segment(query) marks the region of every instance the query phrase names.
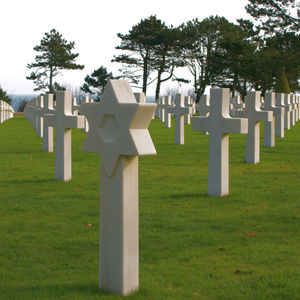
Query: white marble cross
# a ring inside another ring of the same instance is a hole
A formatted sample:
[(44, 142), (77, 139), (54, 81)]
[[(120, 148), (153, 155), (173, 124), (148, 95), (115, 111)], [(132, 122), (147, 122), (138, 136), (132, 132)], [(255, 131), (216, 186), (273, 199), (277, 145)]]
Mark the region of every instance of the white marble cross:
[(270, 93), (266, 93), (265, 96), (265, 104), (263, 109), (262, 107), (262, 110), (267, 111), (272, 111), (273, 113), (273, 120), (270, 122), (265, 123), (264, 142), (264, 146), (269, 147), (274, 147), (275, 145), (275, 135), (279, 137), (284, 137), (284, 115), (285, 109), (282, 107), (276, 107), (275, 104), (275, 94), (276, 93), (272, 92)]
[[(43, 132), (43, 151), (48, 152), (53, 152), (53, 127), (48, 125), (47, 119), (45, 118), (44, 117)], [(53, 114), (55, 113), (55, 111), (53, 107), (53, 94), (48, 94), (44, 95), (44, 102), (43, 113), (44, 115)]]
[(172, 114), (169, 108), (173, 107), (172, 103), (171, 96), (166, 96), (164, 97), (165, 99), (165, 106), (164, 110), (165, 112), (165, 116), (164, 127), (167, 128), (171, 128), (171, 120)]
[(260, 160), (260, 121), (271, 122), (273, 118), (273, 111), (262, 111), (260, 107), (260, 92), (256, 91), (248, 92), (245, 101), (245, 111), (236, 111), (235, 116), (239, 117), (243, 117), (248, 119), (248, 133), (246, 137), (246, 152), (245, 159), (247, 163), (257, 164)]
[(298, 113), (298, 117), (297, 118), (299, 122), (300, 119), (300, 95), (295, 95), (297, 108)]
[[(205, 94), (200, 97), (199, 102), (200, 103), (196, 104), (196, 110), (198, 111), (199, 115), (204, 117), (209, 115), (210, 109), (210, 102), (209, 95), (205, 95)], [(208, 134), (208, 132), (203, 132), (203, 134)]]
[[(84, 103), (91, 103), (88, 96), (84, 96), (82, 99), (82, 101), (80, 105), (79, 110), (80, 114), (84, 115), (84, 114), (81, 108)], [(89, 125), (88, 121), (86, 117), (84, 117), (85, 119), (84, 124), (85, 124), (83, 129), (82, 130), (82, 131), (87, 132), (89, 131)]]
[(56, 105), (55, 114), (51, 115), (45, 115), (44, 118), (46, 118), (48, 126), (55, 127), (55, 136), (56, 134), (55, 142), (55, 179), (58, 180), (67, 181), (71, 179), (71, 128), (84, 128), (84, 116), (76, 116), (72, 115), (72, 93), (68, 91), (56, 91)]
[(294, 95), (290, 95), (291, 102), (293, 110), (293, 118), (291, 122), (292, 125), (295, 126), (297, 121), (298, 121), (298, 105), (296, 103), (296, 96)]
[(290, 102), (290, 95), (286, 94), (282, 94), (283, 100), (284, 98), (285, 112), (285, 129), (289, 130), (291, 126), (291, 118), (292, 110), (292, 106)]
[(157, 154), (148, 131), (148, 127), (157, 104), (141, 104), (137, 103), (127, 80), (109, 80), (102, 97), (100, 103), (83, 104), (82, 108), (89, 122), (90, 128), (83, 146), (83, 151), (101, 153), (100, 198), (100, 232), (99, 287), (112, 292), (126, 295), (138, 289), (139, 281), (138, 275), (139, 271), (138, 263), (139, 259), (138, 238), (138, 156)]
[(232, 99), (232, 107), (233, 105), (231, 112), (232, 116), (234, 116), (235, 111), (238, 110), (242, 110), (244, 108), (244, 104), (241, 99), (241, 96), (239, 95), (237, 95), (230, 99)]
[(199, 114), (199, 116), (208, 116), (210, 110), (210, 106), (209, 95), (202, 95), (199, 100), (199, 103), (196, 104), (196, 110)]
[(162, 101), (160, 97), (157, 101), (157, 105), (155, 113), (155, 116), (160, 119), (161, 119), (161, 101)]
[(190, 96), (185, 96), (184, 101), (185, 108), (186, 107), (192, 108), (189, 111), (189, 113), (184, 115), (184, 120), (185, 124), (191, 124), (191, 117), (193, 110), (192, 112), (193, 106), (192, 101)]
[(43, 96), (38, 96), (37, 99), (37, 107), (35, 109), (35, 113), (37, 120), (37, 126), (36, 131), (37, 129), (37, 136), (41, 138), (43, 137), (43, 124), (44, 120), (43, 115)]
[(168, 111), (175, 114), (175, 144), (184, 144), (184, 117), (185, 115), (190, 113), (191, 108), (189, 107), (185, 107), (184, 104), (184, 95), (182, 94), (176, 94), (175, 101), (175, 106), (171, 107), (168, 108)]
[(210, 89), (210, 115), (207, 117), (192, 117), (192, 130), (200, 130), (203, 132), (209, 132), (209, 149), (208, 194), (214, 196), (222, 196), (229, 193), (229, 133), (247, 133), (247, 127), (248, 123), (247, 119), (233, 118), (229, 115), (229, 98), (230, 90), (226, 88), (221, 89)]
[(76, 97), (73, 97), (72, 106), (72, 111), (73, 115), (78, 116), (79, 108), (80, 107), (77, 103), (77, 101)]
[(36, 129), (36, 117), (34, 112), (36, 104), (36, 98), (33, 99), (27, 103), (26, 107), (25, 105), (24, 114), (25, 118), (27, 118), (30, 122), (33, 128)]

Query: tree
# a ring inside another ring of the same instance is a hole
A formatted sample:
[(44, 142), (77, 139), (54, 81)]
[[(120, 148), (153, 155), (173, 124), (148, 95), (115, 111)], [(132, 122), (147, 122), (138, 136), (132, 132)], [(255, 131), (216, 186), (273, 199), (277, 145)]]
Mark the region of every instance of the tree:
[[(300, 18), (300, 3), (295, 0), (248, 0), (249, 4), (245, 7), (248, 13), (257, 20), (259, 20), (261, 24), (260, 28), (264, 30), (267, 37), (266, 40), (266, 46), (272, 49), (272, 56), (274, 57), (272, 69), (275, 70), (276, 88), (281, 87), (284, 81), (286, 83), (291, 82), (291, 86), (293, 90), (299, 89), (299, 76), (300, 72), (299, 67), (299, 40)], [(292, 42), (296, 56), (290, 52), (288, 44), (291, 45)], [(295, 74), (286, 64), (290, 65), (293, 70), (297, 70)], [(277, 82), (278, 79), (281, 82)]]
[(75, 64), (75, 60), (79, 54), (77, 53), (72, 53), (72, 49), (76, 46), (74, 42), (68, 42), (67, 40), (63, 39), (61, 34), (53, 28), (49, 33), (45, 33), (45, 35), (40, 42), (40, 45), (35, 46), (33, 49), (39, 53), (35, 58), (35, 63), (29, 64), (26, 66), (30, 69), (35, 68), (36, 70), (26, 77), (29, 80), (33, 80), (36, 86), (35, 91), (44, 90), (48, 89), (48, 93), (53, 93), (55, 89), (54, 87), (53, 78), (61, 73), (62, 70), (68, 70), (83, 69), (84, 67), (83, 65)]
[(117, 77), (114, 77), (112, 73), (108, 73), (107, 68), (106, 68), (102, 66), (92, 72), (91, 75), (87, 75), (84, 80), (86, 82), (82, 85), (81, 90), (84, 92), (91, 95), (95, 95), (96, 97), (96, 101), (100, 101), (100, 97), (104, 90), (106, 86), (109, 79), (117, 79)]
[(6, 91), (4, 91), (1, 87), (0, 85), (0, 100), (2, 100), (8, 103), (9, 104), (11, 104), (11, 100), (9, 96), (7, 95)]
[(273, 63), (272, 67), (276, 77), (276, 87), (282, 89), (282, 85), (286, 86), (285, 90), (289, 90), (288, 85), (293, 92), (299, 90), (299, 83), (297, 84), (295, 83), (299, 82), (300, 76), (300, 36), (293, 32), (286, 32), (284, 33), (278, 33), (270, 38), (266, 39), (266, 46), (272, 51), (273, 57)]
[(300, 3), (295, 0), (248, 0), (249, 2), (245, 8), (248, 13), (257, 20), (261, 21), (261, 28), (267, 32), (271, 33), (277, 31), (298, 31), (300, 28)]
[(225, 18), (216, 16), (211, 16), (201, 21), (194, 19), (180, 26), (183, 37), (182, 38), (182, 55), (181, 57), (193, 77), (193, 81), (196, 97), (196, 101), (198, 102), (200, 98), (204, 93), (207, 86), (216, 84), (217, 75), (221, 72), (220, 65), (220, 58), (223, 50), (220, 45), (222, 35), (227, 26), (228, 22)]
[(142, 91), (146, 94), (149, 77), (151, 70), (150, 66), (150, 62), (153, 57), (153, 52), (151, 48), (154, 43), (154, 34), (163, 26), (161, 21), (157, 20), (155, 16), (151, 16), (147, 19), (143, 19), (136, 25), (132, 27), (128, 34), (124, 34), (118, 33), (118, 37), (121, 39), (121, 43), (116, 49), (128, 52), (118, 56), (114, 56), (113, 62), (117, 62), (125, 64), (125, 68), (123, 70), (124, 75), (134, 84), (138, 84), (141, 79), (142, 81)]
[[(184, 67), (184, 62), (180, 59), (181, 49), (181, 44), (182, 36), (180, 31), (178, 28), (168, 27), (163, 24), (162, 28), (157, 32), (155, 34), (155, 40), (154, 44), (151, 48), (154, 53), (153, 58), (150, 62), (151, 69), (157, 72), (156, 83), (155, 99), (158, 100), (159, 99), (161, 84), (171, 79), (175, 80), (179, 82), (184, 82), (186, 83), (190, 81), (183, 78), (177, 78), (174, 73), (176, 67)], [(163, 79), (163, 74), (166, 74), (164, 78)]]
[(26, 106), (28, 103), (27, 101), (23, 100), (20, 105), (18, 111), (20, 112), (24, 112), (24, 110)]
[(226, 87), (230, 88), (233, 94), (237, 91), (241, 94), (243, 98), (251, 87), (249, 83), (253, 70), (254, 57), (257, 46), (257, 35), (259, 31), (254, 30), (254, 26), (252, 22), (248, 20), (239, 19), (237, 24), (227, 23), (223, 29), (220, 37), (219, 44), (221, 50), (217, 61), (218, 65), (218, 70), (216, 78), (216, 85), (220, 87)]

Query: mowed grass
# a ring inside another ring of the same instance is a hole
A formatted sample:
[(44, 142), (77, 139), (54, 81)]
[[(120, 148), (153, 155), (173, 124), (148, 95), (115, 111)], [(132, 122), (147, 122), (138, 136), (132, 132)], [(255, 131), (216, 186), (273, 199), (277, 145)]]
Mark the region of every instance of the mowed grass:
[[(174, 129), (165, 129), (157, 119), (150, 124), (150, 132), (157, 150), (157, 156), (139, 158), (139, 198), (140, 284), (139, 291), (126, 298), (133, 299), (300, 299), (300, 123), (285, 132), (285, 139), (276, 138), (276, 148), (263, 148), (263, 128), (261, 128), (261, 161), (257, 166), (244, 163), (245, 135), (230, 135), (230, 195), (220, 198), (207, 196), (208, 148), (209, 137), (192, 131), (190, 125), (185, 128), (185, 145), (174, 145)], [(100, 160), (98, 154), (82, 152), (81, 148), (86, 134), (79, 130), (72, 130), (72, 180), (68, 182), (54, 181), (54, 154), (42, 152), (42, 141), (24, 117), (18, 117), (0, 124), (0, 299), (42, 299), (120, 299), (124, 297), (98, 290), (98, 265)]]

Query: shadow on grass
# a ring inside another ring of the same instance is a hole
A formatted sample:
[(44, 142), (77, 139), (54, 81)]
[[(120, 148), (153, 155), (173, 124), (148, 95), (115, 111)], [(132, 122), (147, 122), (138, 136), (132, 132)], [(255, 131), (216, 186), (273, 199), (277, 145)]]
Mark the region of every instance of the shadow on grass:
[(35, 150), (37, 151), (31, 150), (27, 150), (15, 149), (12, 151), (13, 150), (5, 151), (0, 151), (0, 154), (6, 154), (10, 155), (19, 154), (26, 154), (43, 153), (48, 153), (42, 150)]
[(207, 193), (178, 193), (174, 194), (171, 194), (164, 197), (162, 198), (173, 199), (177, 199), (188, 198), (192, 198), (207, 197)]
[(64, 284), (47, 284), (22, 286), (6, 287), (0, 287), (1, 295), (10, 295), (10, 299), (61, 299), (62, 297), (66, 297), (66, 300), (70, 295), (74, 295), (76, 300), (76, 294), (78, 297), (83, 296), (87, 297), (91, 296), (95, 299), (100, 299), (104, 296), (119, 296), (103, 290), (99, 290), (97, 284), (91, 283), (82, 284), (74, 283), (68, 283)]
[(1, 185), (2, 183), (7, 184), (27, 184), (29, 183), (34, 184), (41, 183), (39, 184), (46, 183), (53, 183), (54, 179), (53, 178), (43, 179), (38, 179), (37, 177), (33, 177), (25, 180), (22, 179), (22, 180), (13, 179), (15, 180), (6, 180), (0, 181)]

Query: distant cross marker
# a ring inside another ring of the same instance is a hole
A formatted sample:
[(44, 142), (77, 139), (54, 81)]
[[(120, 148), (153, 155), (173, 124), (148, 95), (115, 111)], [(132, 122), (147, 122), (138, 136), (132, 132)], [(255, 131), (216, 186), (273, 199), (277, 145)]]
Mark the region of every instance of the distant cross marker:
[(199, 103), (196, 104), (196, 110), (199, 114), (199, 116), (208, 116), (210, 110), (210, 106), (209, 95), (202, 95), (200, 98)]
[(192, 130), (205, 132), (209, 132), (209, 159), (208, 182), (208, 194), (214, 196), (222, 196), (229, 193), (229, 146), (229, 133), (247, 133), (247, 126), (248, 124), (247, 119), (232, 118), (229, 114), (229, 89), (210, 89), (210, 115), (207, 117), (192, 117)]
[(286, 110), (285, 111), (285, 129), (289, 130), (291, 126), (292, 121), (291, 118), (292, 110), (292, 106), (290, 102), (290, 95), (284, 94), (282, 94), (283, 100), (284, 98), (283, 102)]
[(100, 153), (101, 157), (100, 198), (100, 234), (99, 287), (115, 293), (127, 294), (138, 289), (138, 263), (139, 252), (138, 245), (138, 156), (157, 154), (148, 131), (148, 127), (157, 104), (138, 104), (126, 80), (110, 80), (105, 89), (100, 103), (83, 104), (82, 108), (89, 122), (90, 128), (83, 146), (83, 151)]
[(37, 129), (36, 127), (37, 132), (37, 136), (41, 138), (43, 137), (43, 125), (44, 121), (43, 114), (43, 96), (38, 96), (37, 99), (37, 106), (35, 112), (37, 120)]
[(185, 114), (184, 119), (185, 124), (186, 124), (190, 125), (191, 123), (191, 116), (193, 113), (193, 106), (192, 101), (190, 96), (185, 96), (184, 101), (184, 103), (185, 107), (192, 108), (190, 109), (188, 114)]
[(171, 107), (168, 108), (168, 111), (175, 114), (175, 144), (184, 144), (184, 117), (185, 115), (190, 113), (191, 108), (187, 107), (184, 106), (184, 95), (182, 94), (176, 94), (175, 101), (175, 106)]
[(281, 129), (280, 135), (277, 134), (277, 130), (276, 132), (276, 136), (284, 137), (284, 130), (285, 129), (287, 124), (290, 124), (290, 121), (286, 122), (286, 115), (287, 117), (286, 111), (289, 110), (289, 107), (285, 105), (284, 98), (284, 94), (282, 93), (276, 93), (275, 96), (275, 103), (276, 107), (281, 108), (285, 109), (284, 110), (283, 120), (284, 124), (284, 129), (282, 131)]
[(43, 151), (49, 152), (53, 152), (53, 127), (48, 125), (47, 118), (45, 115), (50, 114), (54, 114), (55, 112), (54, 108), (53, 107), (53, 94), (47, 94), (45, 95), (44, 96), (44, 106), (43, 111), (44, 115), (43, 134)]
[(56, 141), (55, 146), (55, 179), (65, 181), (71, 180), (71, 128), (84, 128), (84, 116), (76, 116), (72, 115), (72, 93), (68, 91), (57, 91), (56, 94), (56, 105), (55, 114), (45, 116), (48, 126), (56, 127), (55, 128)]
[[(196, 110), (198, 111), (199, 115), (200, 116), (205, 117), (209, 115), (210, 109), (210, 102), (209, 95), (202, 95), (199, 100), (199, 102), (200, 103), (196, 104)], [(207, 134), (207, 132), (203, 132), (203, 134)]]
[(275, 145), (275, 135), (281, 137), (285, 136), (284, 135), (284, 108), (282, 107), (276, 107), (275, 104), (275, 93), (271, 92), (273, 93), (266, 93), (265, 96), (265, 105), (263, 109), (261, 110), (268, 111), (273, 111), (273, 118), (271, 122), (266, 122), (265, 126), (264, 141), (264, 146), (269, 147), (274, 147)]
[(271, 122), (273, 118), (273, 112), (269, 111), (262, 111), (260, 108), (261, 104), (260, 103), (260, 92), (255, 91), (251, 92), (248, 92), (246, 97), (245, 104), (245, 111), (236, 111), (235, 116), (239, 117), (243, 117), (248, 119), (248, 133), (246, 137), (246, 152), (245, 159), (247, 163), (257, 164), (260, 160), (260, 121), (267, 122)]
[(172, 103), (171, 96), (165, 96), (165, 116), (164, 127), (167, 128), (171, 128), (171, 120), (172, 114), (169, 108), (173, 107)]

